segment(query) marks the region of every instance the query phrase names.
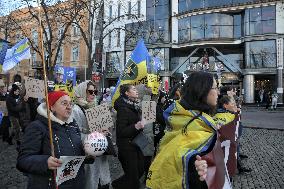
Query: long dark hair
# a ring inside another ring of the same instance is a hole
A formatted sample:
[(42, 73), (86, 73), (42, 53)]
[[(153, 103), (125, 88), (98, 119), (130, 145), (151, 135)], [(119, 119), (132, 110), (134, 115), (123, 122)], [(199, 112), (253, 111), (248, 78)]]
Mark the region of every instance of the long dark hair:
[(186, 109), (197, 110), (201, 112), (204, 112), (208, 114), (213, 114), (215, 109), (216, 108), (209, 105), (208, 105), (207, 101), (207, 97), (213, 85), (214, 79), (213, 75), (209, 73), (205, 72), (195, 72), (191, 74), (190, 74), (182, 89), (182, 96), (181, 105)]
[(125, 93), (130, 90), (130, 88), (134, 85), (130, 84), (124, 84), (120, 86), (120, 95), (125, 98), (128, 98), (126, 94)]

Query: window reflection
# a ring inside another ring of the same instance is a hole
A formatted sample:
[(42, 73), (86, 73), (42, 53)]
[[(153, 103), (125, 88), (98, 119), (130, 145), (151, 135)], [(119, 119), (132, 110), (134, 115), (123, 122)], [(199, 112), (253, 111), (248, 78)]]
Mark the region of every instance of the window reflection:
[(246, 20), (245, 18), (246, 26), (246, 35), (256, 35), (270, 33), (274, 33), (276, 32), (276, 28), (275, 23), (276, 25), (275, 14), (275, 6), (269, 6), (267, 7), (263, 7), (250, 9), (246, 10)]
[(169, 1), (165, 0), (147, 0), (146, 3), (146, 21), (134, 23), (126, 24), (126, 46), (131, 46), (135, 45), (138, 40), (142, 38), (144, 39), (145, 43), (149, 43), (151, 44), (156, 43), (160, 43), (169, 42), (170, 39), (169, 34)]
[(241, 15), (237, 15), (219, 14), (215, 13), (213, 14), (198, 15), (184, 18), (179, 20), (179, 41), (180, 43), (189, 41), (194, 40), (208, 39), (231, 38), (237, 38), (241, 37)]
[[(178, 5), (178, 9), (179, 13), (190, 11), (192, 11), (195, 9), (200, 9), (211, 8), (227, 6), (235, 6), (243, 4), (259, 2), (259, 0), (179, 0)], [(154, 0), (148, 0), (149, 2)]]
[(106, 66), (107, 73), (116, 73), (120, 71), (120, 69), (122, 53), (120, 50), (119, 52), (115, 52), (107, 53)]
[(276, 51), (275, 40), (269, 40), (265, 41), (259, 41), (249, 42), (246, 44), (246, 48), (248, 48), (248, 53), (249, 58), (246, 65), (246, 68), (272, 68), (276, 67)]

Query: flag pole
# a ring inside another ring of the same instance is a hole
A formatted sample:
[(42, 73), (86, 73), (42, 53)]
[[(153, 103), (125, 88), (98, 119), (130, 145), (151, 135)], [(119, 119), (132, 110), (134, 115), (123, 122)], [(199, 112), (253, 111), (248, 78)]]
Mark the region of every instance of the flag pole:
[[(44, 80), (45, 91), (46, 103), (47, 113), (48, 123), (49, 133), (50, 143), (51, 153), (52, 157), (56, 157), (55, 156), (53, 141), (53, 137), (51, 123), (50, 113), (50, 109), (48, 105), (49, 104), (48, 93), (47, 76), (46, 66), (44, 50), (43, 39), (42, 23), (41, 16), (41, 6), (39, 2), (39, 0), (37, 0), (38, 8), (39, 21), (40, 33), (39, 31), (40, 37), (41, 55), (42, 62), (43, 62)], [(57, 189), (58, 189), (58, 187), (56, 181), (56, 170), (53, 171), (54, 175), (54, 181), (56, 188)]]

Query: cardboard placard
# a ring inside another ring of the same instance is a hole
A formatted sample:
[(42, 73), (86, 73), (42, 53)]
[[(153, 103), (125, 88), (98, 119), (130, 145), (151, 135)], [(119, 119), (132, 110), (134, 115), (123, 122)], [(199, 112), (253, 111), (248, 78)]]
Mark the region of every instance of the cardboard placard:
[(28, 77), (25, 77), (25, 85), (26, 93), (28, 97), (37, 98), (45, 98), (45, 94), (44, 81), (42, 80), (32, 78)]
[(107, 103), (102, 103), (104, 104), (86, 110), (86, 115), (88, 123), (90, 130), (90, 132), (98, 131), (99, 132), (106, 130), (114, 125), (110, 110), (109, 111), (109, 107)]
[(145, 122), (145, 124), (152, 123), (156, 121), (156, 102), (154, 101), (142, 101), (142, 118)]
[(61, 167), (58, 167), (57, 170), (56, 180), (57, 186), (58, 186), (64, 182), (71, 179), (76, 177), (79, 170), (86, 156), (61, 156), (60, 159), (62, 162), (62, 163)]

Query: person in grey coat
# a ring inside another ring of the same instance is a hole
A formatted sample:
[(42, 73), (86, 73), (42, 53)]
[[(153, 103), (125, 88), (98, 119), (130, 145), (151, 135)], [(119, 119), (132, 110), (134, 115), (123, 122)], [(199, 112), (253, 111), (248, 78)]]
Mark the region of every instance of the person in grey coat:
[[(97, 89), (95, 85), (92, 81), (87, 80), (87, 81), (81, 83), (76, 87), (74, 92), (75, 100), (75, 104), (73, 108), (73, 114), (78, 124), (82, 134), (81, 137), (83, 141), (86, 135), (90, 133), (89, 127), (87, 121), (85, 114), (85, 110), (97, 106), (97, 101), (96, 97), (97, 93)], [(86, 182), (85, 189), (96, 189), (98, 188), (103, 189), (108, 188), (111, 181), (110, 174), (108, 159), (106, 155), (101, 155), (103, 156), (96, 157), (94, 164), (85, 164), (86, 178)], [(105, 136), (108, 132), (104, 132)]]

